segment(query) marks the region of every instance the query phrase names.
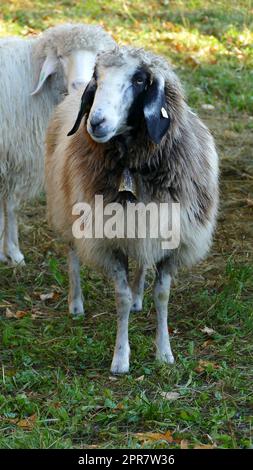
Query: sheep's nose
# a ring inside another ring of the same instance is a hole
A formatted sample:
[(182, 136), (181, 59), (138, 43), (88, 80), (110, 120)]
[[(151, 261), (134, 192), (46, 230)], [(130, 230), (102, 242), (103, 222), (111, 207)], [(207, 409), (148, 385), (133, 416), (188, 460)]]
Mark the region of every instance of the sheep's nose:
[(93, 116), (90, 121), (90, 125), (92, 129), (93, 133), (94, 132), (101, 130), (101, 128), (104, 122), (105, 122), (105, 118), (102, 115), (98, 114)]

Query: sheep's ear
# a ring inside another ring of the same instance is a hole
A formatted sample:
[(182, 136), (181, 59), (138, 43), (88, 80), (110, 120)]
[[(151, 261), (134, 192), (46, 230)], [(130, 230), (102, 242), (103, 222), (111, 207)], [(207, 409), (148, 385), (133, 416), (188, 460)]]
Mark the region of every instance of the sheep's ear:
[(146, 94), (144, 100), (144, 105), (143, 110), (148, 132), (150, 137), (153, 142), (159, 144), (162, 138), (165, 134), (170, 126), (170, 119), (168, 111), (168, 107), (166, 102), (165, 89), (165, 82), (163, 76), (154, 77), (152, 82), (147, 89)]
[(32, 96), (35, 95), (40, 92), (45, 82), (49, 76), (56, 72), (58, 62), (56, 57), (52, 55), (48, 55), (50, 56), (47, 56), (42, 66), (39, 77), (37, 85), (35, 89), (31, 94)]
[(80, 107), (79, 112), (74, 125), (67, 135), (68, 136), (70, 136), (76, 133), (80, 126), (82, 119), (86, 113), (90, 111), (91, 106), (92, 106), (97, 86), (95, 81), (93, 77), (92, 80), (89, 82), (84, 91), (81, 99), (81, 103)]

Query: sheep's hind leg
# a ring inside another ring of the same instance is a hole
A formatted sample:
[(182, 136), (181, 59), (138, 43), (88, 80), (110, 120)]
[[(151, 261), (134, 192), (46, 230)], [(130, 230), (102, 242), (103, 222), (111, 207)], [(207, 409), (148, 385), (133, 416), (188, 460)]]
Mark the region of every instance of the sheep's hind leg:
[(4, 202), (0, 200), (0, 262), (7, 262), (7, 258), (4, 252), (4, 248), (5, 230), (5, 221), (4, 206)]
[(133, 283), (133, 289), (132, 287), (133, 295), (133, 300), (131, 308), (131, 311), (136, 312), (138, 312), (142, 310), (143, 298), (145, 282), (146, 268), (143, 266), (137, 268), (135, 276)]
[(115, 290), (117, 314), (117, 333), (113, 359), (111, 366), (111, 372), (114, 374), (121, 374), (129, 372), (129, 364), (130, 350), (128, 338), (128, 328), (129, 316), (132, 303), (132, 295), (131, 290), (128, 284), (126, 268), (121, 265), (114, 269), (113, 276), (115, 286)]
[(68, 254), (68, 261), (69, 283), (69, 294), (68, 298), (69, 310), (70, 314), (74, 316), (80, 316), (84, 315), (83, 297), (81, 288), (80, 275), (80, 266), (79, 259), (74, 248), (70, 246)]
[(165, 262), (157, 267), (158, 270), (155, 282), (154, 289), (154, 299), (157, 315), (157, 322), (156, 345), (157, 350), (156, 353), (156, 358), (160, 361), (172, 364), (174, 362), (174, 358), (171, 350), (167, 320), (168, 316), (168, 304), (170, 291), (171, 279), (168, 268)]
[(12, 265), (25, 265), (24, 256), (20, 250), (18, 236), (18, 227), (17, 216), (16, 211), (19, 205), (19, 201), (14, 198), (15, 197), (11, 197), (6, 200), (5, 212), (6, 228), (6, 233), (4, 242), (5, 244), (5, 252), (10, 261)]

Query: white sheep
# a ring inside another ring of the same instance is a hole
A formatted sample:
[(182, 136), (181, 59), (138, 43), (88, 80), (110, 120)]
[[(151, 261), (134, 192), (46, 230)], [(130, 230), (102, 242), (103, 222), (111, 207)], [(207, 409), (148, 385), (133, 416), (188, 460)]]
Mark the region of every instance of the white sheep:
[[(51, 225), (71, 246), (69, 254), (69, 276), (70, 280), (69, 309), (72, 314), (83, 313), (83, 302), (79, 275), (78, 254), (82, 261), (105, 271), (113, 280), (115, 285), (118, 325), (116, 342), (111, 369), (112, 373), (126, 373), (129, 369), (128, 319), (131, 308), (141, 309), (145, 274), (143, 266), (148, 267), (155, 265), (156, 277), (154, 288), (154, 301), (157, 313), (157, 333), (156, 337), (157, 359), (169, 363), (174, 361), (170, 345), (167, 321), (167, 315), (171, 278), (179, 266), (192, 266), (205, 257), (211, 244), (218, 206), (218, 159), (213, 139), (206, 127), (186, 103), (179, 80), (165, 59), (145, 51), (126, 47), (99, 55), (93, 77), (82, 96), (80, 92), (70, 95), (58, 107), (49, 125), (47, 134), (46, 179), (48, 214)], [(128, 211), (135, 200), (147, 207), (152, 204), (152, 214), (144, 223), (138, 212), (138, 229), (148, 229), (146, 237), (138, 237), (134, 228), (135, 218), (128, 219)], [(134, 259), (140, 267), (135, 280), (133, 293), (128, 281), (127, 264), (128, 257)], [(104, 198), (104, 212), (98, 211), (98, 194)], [(152, 238), (151, 233), (158, 225), (162, 231)], [(172, 226), (172, 232), (164, 232), (168, 221)], [(115, 216), (110, 205), (116, 201), (122, 201), (118, 206), (114, 206)], [(178, 202), (181, 208), (174, 215), (172, 210)], [(155, 213), (158, 205), (163, 212)], [(169, 219), (165, 221), (168, 208)], [(116, 224), (119, 229), (115, 235)], [(173, 236), (172, 244), (169, 236)]]
[(4, 38), (0, 40), (0, 112), (1, 119), (0, 136), (0, 261), (10, 260), (13, 264), (24, 263), (24, 257), (19, 248), (17, 217), (16, 213), (22, 200), (26, 200), (38, 194), (43, 185), (44, 165), (43, 153), (45, 133), (48, 122), (54, 108), (63, 98), (66, 93), (75, 90), (79, 87), (85, 87), (92, 75), (97, 52), (103, 50), (107, 50), (113, 47), (115, 42), (100, 26), (80, 24), (63, 24), (48, 29), (39, 36), (26, 39), (15, 37)]

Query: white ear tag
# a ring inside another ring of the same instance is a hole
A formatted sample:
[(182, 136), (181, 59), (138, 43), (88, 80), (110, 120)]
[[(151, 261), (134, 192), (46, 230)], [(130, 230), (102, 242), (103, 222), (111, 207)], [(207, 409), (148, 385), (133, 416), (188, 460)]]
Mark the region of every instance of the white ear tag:
[(165, 108), (163, 106), (161, 109), (161, 113), (163, 117), (164, 118), (169, 119), (168, 113), (167, 112)]

